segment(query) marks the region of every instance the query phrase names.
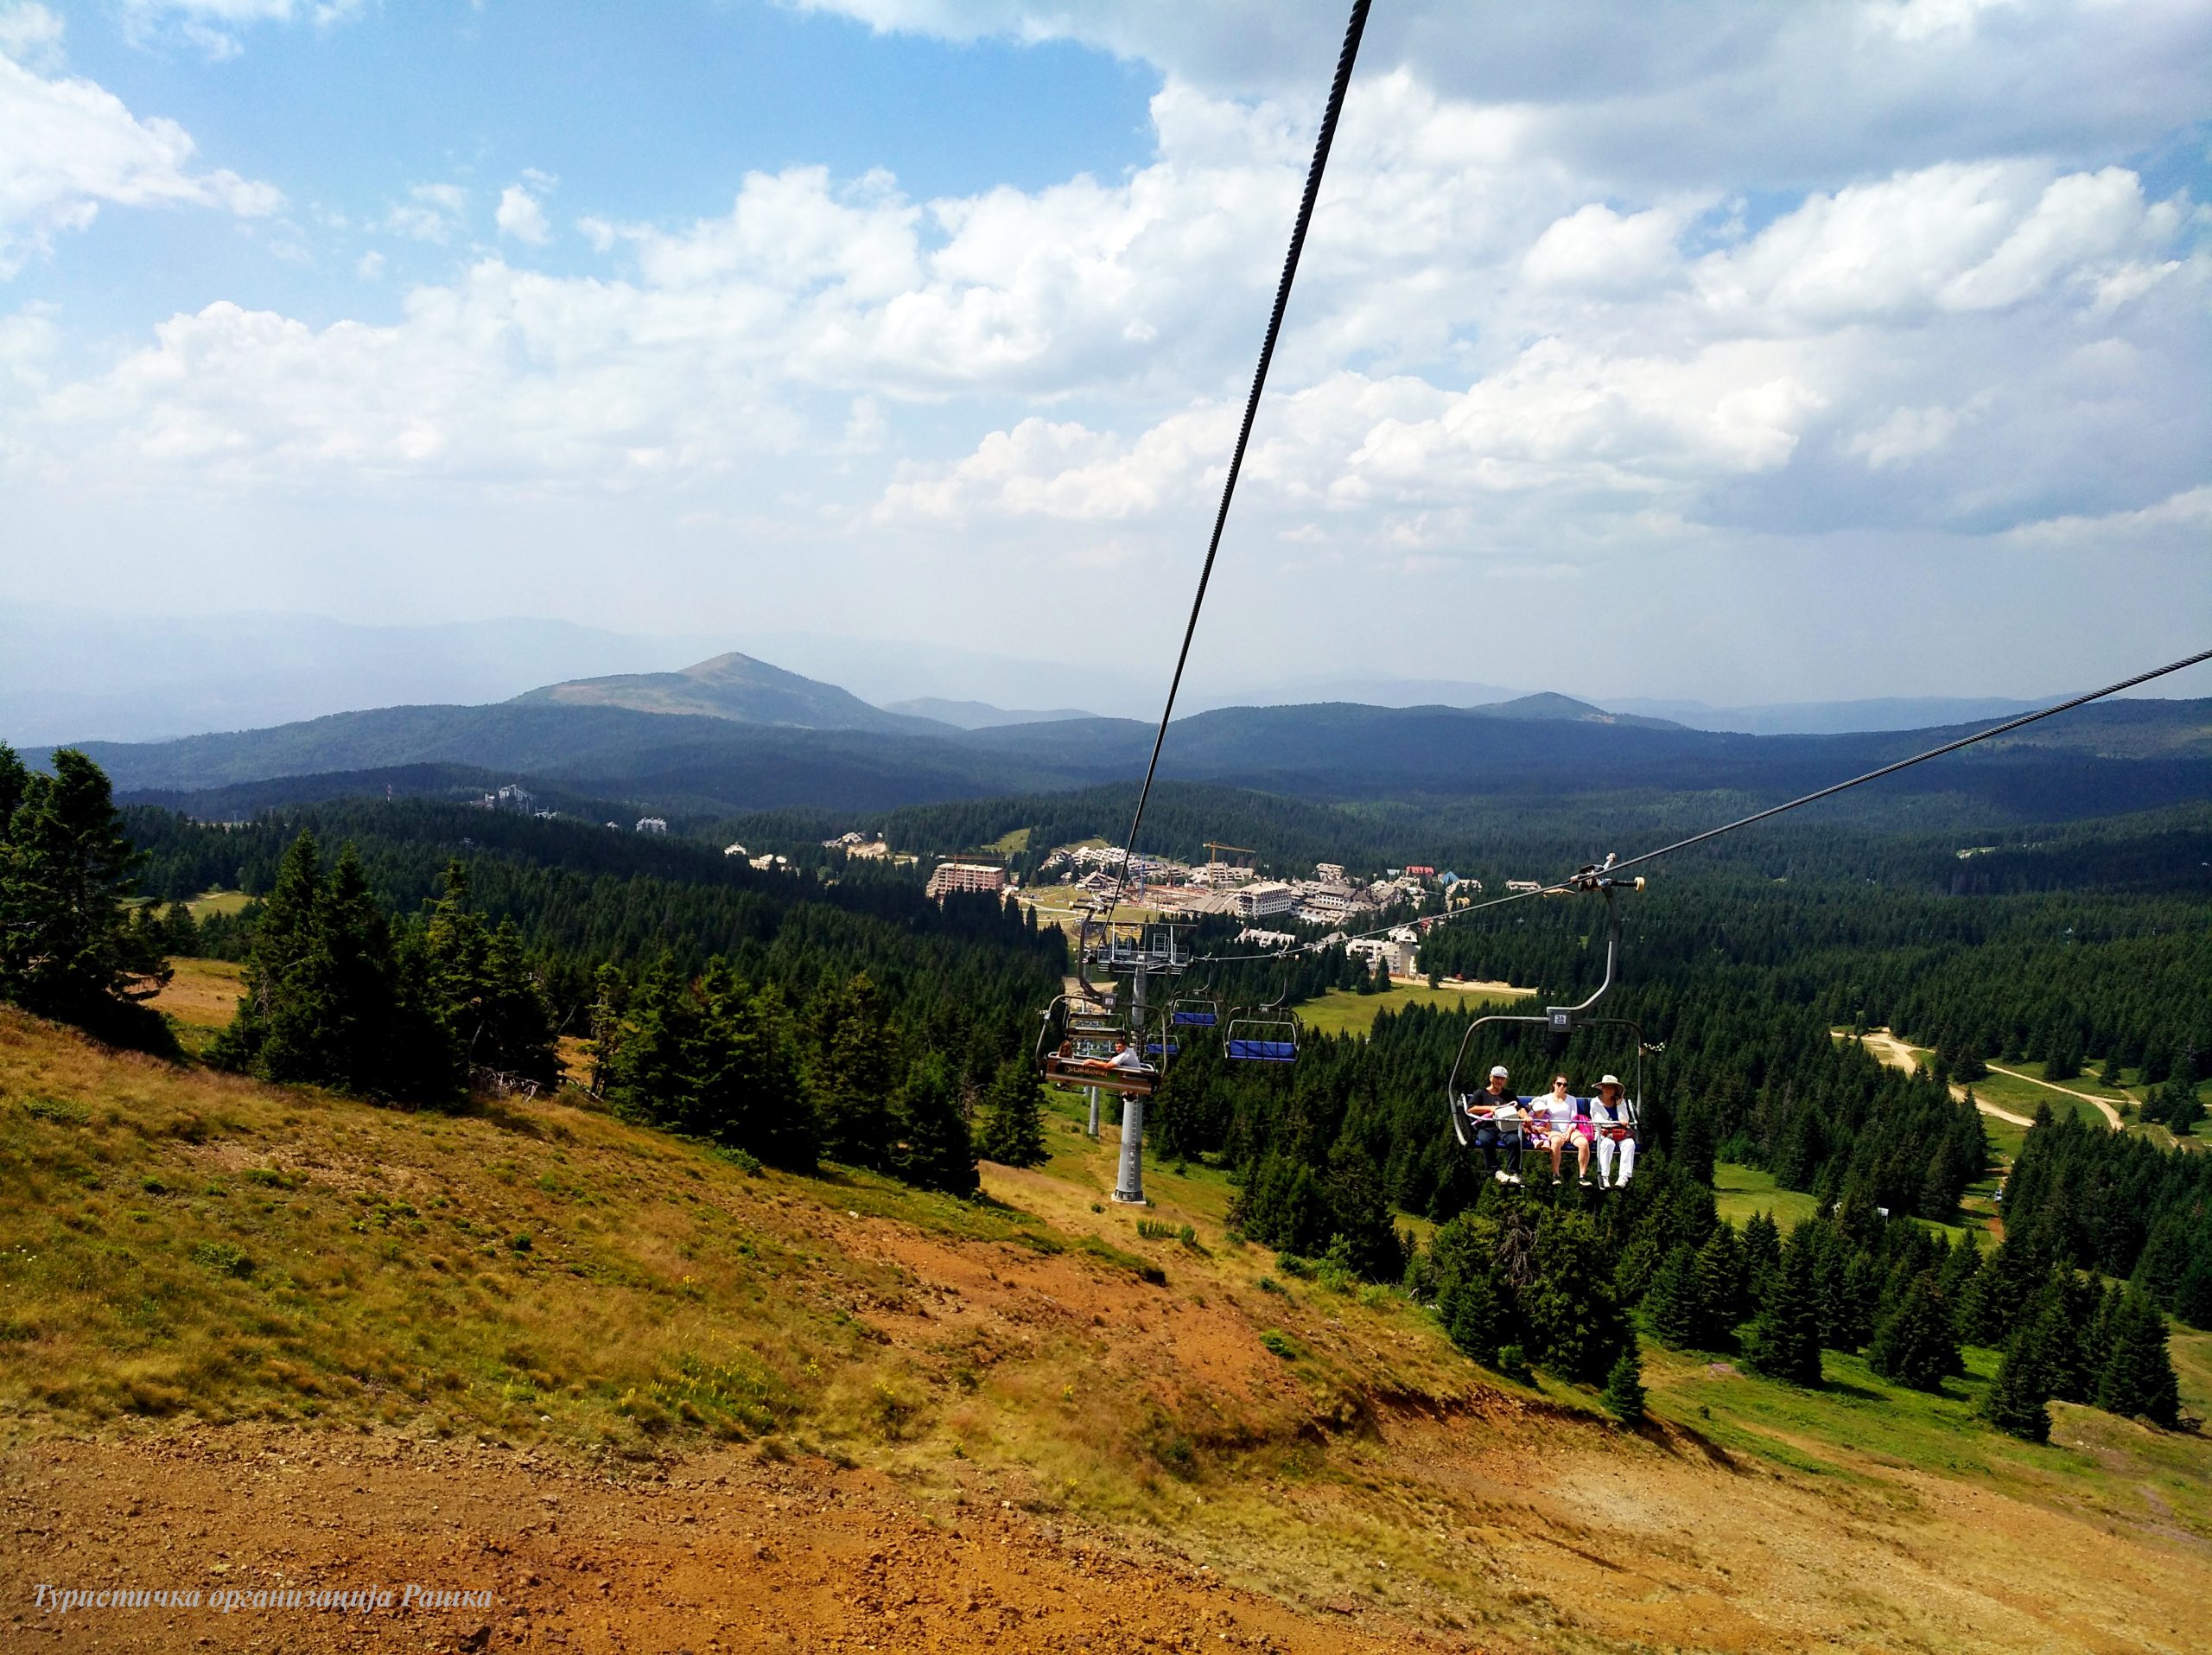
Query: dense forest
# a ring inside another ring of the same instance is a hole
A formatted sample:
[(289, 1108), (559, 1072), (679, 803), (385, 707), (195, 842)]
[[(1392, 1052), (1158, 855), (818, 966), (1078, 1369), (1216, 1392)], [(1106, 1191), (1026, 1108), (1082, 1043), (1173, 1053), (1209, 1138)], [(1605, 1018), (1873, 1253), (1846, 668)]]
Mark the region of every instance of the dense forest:
[[(1816, 1383), (1821, 1348), (1858, 1350), (1906, 1383), (1940, 1384), (1966, 1341), (2005, 1348), (1993, 1421), (2035, 1435), (2053, 1396), (2171, 1417), (2160, 1310), (2212, 1323), (2212, 1160), (2050, 1119), (2032, 1130), (2007, 1186), (2006, 1240), (1986, 1258), (1911, 1221), (1948, 1221), (1992, 1164), (1978, 1113), (1946, 1085), (2004, 1058), (2131, 1071), (2174, 1131), (2191, 1129), (2212, 1028), (2212, 933), (2202, 922), (2212, 812), (2189, 808), (1960, 848), (1956, 831), (1858, 820), (1786, 827), (1659, 864), (1646, 891), (1623, 898), (1628, 976), (1605, 1008), (1641, 1031), (1593, 1025), (1556, 1048), (1533, 1028), (1466, 1041), (1467, 1073), (1508, 1063), (1528, 1092), (1559, 1066), (1584, 1091), (1606, 1069), (1641, 1085), (1644, 1159), (1627, 1189), (1492, 1181), (1447, 1130), (1444, 1090), (1468, 1015), (1423, 1006), (1380, 1015), (1368, 1037), (1307, 1038), (1295, 1066), (1231, 1064), (1215, 1042), (1188, 1041), (1154, 1103), (1151, 1148), (1230, 1168), (1243, 1232), (1318, 1269), (1403, 1282), (1437, 1303), (1455, 1340), (1484, 1362), (1534, 1362), (1633, 1397), (1632, 1310), (1669, 1343), (1732, 1351), (1774, 1377)], [(13, 920), (0, 992), (22, 1005), (161, 1049), (162, 1030), (139, 1003), (163, 980), (165, 952), (224, 952), (246, 964), (242, 1012), (209, 1060), (267, 1077), (448, 1107), (486, 1085), (552, 1084), (567, 1063), (611, 1109), (788, 1167), (829, 1158), (963, 1194), (976, 1188), (976, 1159), (1040, 1160), (1040, 1097), (1027, 1049), (1068, 960), (1065, 939), (988, 896), (925, 900), (915, 871), (820, 854), (765, 872), (707, 840), (474, 810), (428, 799), (335, 800), (214, 825), (151, 807), (117, 813), (96, 766), (65, 754), (50, 779), (0, 763), (0, 902)], [(1603, 909), (1593, 899), (1518, 901), (1426, 933), (1424, 970), (1512, 981), (1556, 1001), (1586, 994), (1603, 966)], [(1161, 831), (1234, 830), (1284, 858), (1395, 856), (1449, 813), (1432, 806), (1339, 809), (1180, 786), (1164, 796)], [(1487, 882), (1559, 871), (1615, 842), (1696, 826), (1683, 802), (1624, 799), (1587, 813), (1474, 806), (1456, 818), (1460, 865)], [(1366, 980), (1339, 945), (1277, 960), (1222, 959), (1182, 984), (1227, 1004), (1300, 1000)], [(1770, 1224), (1737, 1231), (1714, 1216), (1713, 1166), (1745, 1162), (1818, 1198), (1820, 1216), (1781, 1243)], [(1031, 862), (1053, 842), (1091, 836), (1119, 801), (1111, 789), (1026, 803)], [(1008, 832), (1005, 806), (940, 806), (886, 824), (893, 844)], [(1849, 1034), (1884, 1023), (1939, 1051), (1935, 1073), (1881, 1066)], [(242, 914), (194, 921), (181, 899), (215, 887), (252, 894)], [(1401, 1211), (1438, 1221), (1433, 1244), (1414, 1251), (1396, 1227)], [(1240, 954), (1219, 920), (1197, 933), (1202, 953)]]

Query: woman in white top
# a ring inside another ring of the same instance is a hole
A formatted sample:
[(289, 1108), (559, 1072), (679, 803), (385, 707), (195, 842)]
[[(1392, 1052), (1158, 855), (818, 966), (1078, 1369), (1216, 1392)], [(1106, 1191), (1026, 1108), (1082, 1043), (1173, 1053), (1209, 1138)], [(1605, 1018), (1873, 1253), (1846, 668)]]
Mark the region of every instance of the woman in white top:
[[(1623, 1096), (1622, 1085), (1616, 1075), (1604, 1075), (1592, 1109), (1599, 1154), (1600, 1187), (1624, 1187), (1630, 1181), (1636, 1158), (1635, 1105)], [(1611, 1174), (1617, 1150), (1621, 1170), (1616, 1182)]]
[(1539, 1135), (1538, 1147), (1548, 1149), (1555, 1182), (1563, 1181), (1562, 1152), (1570, 1138), (1574, 1143), (1578, 1157), (1578, 1176), (1581, 1184), (1588, 1186), (1591, 1145), (1593, 1134), (1587, 1100), (1570, 1096), (1567, 1075), (1554, 1075), (1548, 1095), (1538, 1097), (1532, 1103), (1529, 1115)]

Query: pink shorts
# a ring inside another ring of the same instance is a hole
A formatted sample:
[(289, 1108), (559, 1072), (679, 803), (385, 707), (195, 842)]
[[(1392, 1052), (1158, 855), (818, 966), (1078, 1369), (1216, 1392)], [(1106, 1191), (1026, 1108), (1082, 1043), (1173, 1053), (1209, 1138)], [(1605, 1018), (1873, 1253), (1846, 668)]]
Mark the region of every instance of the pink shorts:
[(1553, 1136), (1566, 1142), (1570, 1136), (1580, 1136), (1586, 1142), (1595, 1141), (1593, 1123), (1587, 1118), (1577, 1117), (1569, 1121), (1557, 1123), (1538, 1121), (1532, 1123), (1531, 1130), (1548, 1143)]

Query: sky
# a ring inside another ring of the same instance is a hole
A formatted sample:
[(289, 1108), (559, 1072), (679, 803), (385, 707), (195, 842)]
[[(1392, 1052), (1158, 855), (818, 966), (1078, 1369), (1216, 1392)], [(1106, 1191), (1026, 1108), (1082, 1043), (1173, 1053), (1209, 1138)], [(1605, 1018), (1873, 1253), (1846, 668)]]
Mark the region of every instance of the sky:
[[(0, 0), (0, 586), (10, 599), (170, 618), (276, 609), (406, 626), (520, 615), (683, 637), (798, 631), (1065, 661), (1075, 705), (1087, 673), (1166, 683), (1212, 518), (1344, 20), (1338, 0), (659, 0), (636, 6), (501, 0)], [(2040, 696), (2212, 646), (2212, 14), (2204, 0), (1884, 0), (1517, 6), (1382, 0), (1376, 6), (1198, 642), (1191, 687), (1377, 673), (1727, 703), (1900, 695)], [(2170, 691), (2212, 696), (2202, 668)]]

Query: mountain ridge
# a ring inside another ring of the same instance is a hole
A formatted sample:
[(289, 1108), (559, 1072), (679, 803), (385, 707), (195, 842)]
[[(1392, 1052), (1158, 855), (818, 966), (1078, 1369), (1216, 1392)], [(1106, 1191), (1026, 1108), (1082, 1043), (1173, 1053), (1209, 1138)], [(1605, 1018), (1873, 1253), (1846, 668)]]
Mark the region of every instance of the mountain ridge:
[(840, 687), (795, 673), (733, 650), (672, 672), (629, 673), (569, 680), (531, 690), (512, 698), (516, 703), (616, 707), (658, 715), (696, 715), (745, 722), (822, 729), (849, 729), (941, 735), (956, 728), (940, 721), (890, 712), (863, 701)]

